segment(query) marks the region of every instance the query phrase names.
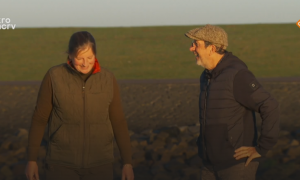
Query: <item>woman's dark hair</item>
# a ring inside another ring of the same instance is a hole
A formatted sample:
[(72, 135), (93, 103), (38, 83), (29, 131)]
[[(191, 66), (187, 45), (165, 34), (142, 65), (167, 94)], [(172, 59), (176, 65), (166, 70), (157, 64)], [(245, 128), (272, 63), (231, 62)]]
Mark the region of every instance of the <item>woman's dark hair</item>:
[(88, 47), (91, 47), (94, 54), (95, 56), (96, 54), (96, 43), (94, 38), (89, 32), (85, 31), (81, 31), (74, 33), (70, 38), (67, 52), (68, 56), (69, 54), (68, 59), (70, 59), (69, 56), (73, 57), (77, 57), (76, 56), (80, 50), (84, 49)]

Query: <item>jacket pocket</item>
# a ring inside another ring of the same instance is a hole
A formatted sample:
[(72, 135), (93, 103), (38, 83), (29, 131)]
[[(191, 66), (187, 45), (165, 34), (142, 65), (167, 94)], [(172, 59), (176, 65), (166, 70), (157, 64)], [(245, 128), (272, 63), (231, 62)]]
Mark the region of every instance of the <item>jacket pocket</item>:
[(63, 142), (65, 141), (65, 137), (64, 126), (62, 123), (52, 134), (51, 132), (50, 138), (50, 142), (54, 144), (60, 144), (58, 143)]
[(59, 162), (65, 164), (72, 165), (76, 164), (77, 160), (77, 156), (79, 140), (79, 125), (77, 124), (66, 124), (64, 123), (53, 133), (50, 139), (49, 150), (48, 158), (52, 161)]
[(233, 159), (234, 152), (234, 148), (230, 142), (229, 143), (228, 137), (227, 124), (219, 124), (217, 125), (206, 125), (205, 132), (205, 136), (206, 152), (209, 159), (212, 164), (215, 165), (221, 164), (225, 162)]
[(51, 136), (50, 138), (50, 142), (53, 144), (55, 144), (63, 148), (73, 148), (78, 144), (79, 132), (79, 124), (67, 124), (63, 123)]

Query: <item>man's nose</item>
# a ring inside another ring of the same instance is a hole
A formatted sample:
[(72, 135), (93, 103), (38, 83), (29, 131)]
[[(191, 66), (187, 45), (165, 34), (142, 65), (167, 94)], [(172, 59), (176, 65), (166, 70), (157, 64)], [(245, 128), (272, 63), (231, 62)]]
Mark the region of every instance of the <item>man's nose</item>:
[(191, 52), (195, 51), (195, 46), (192, 45), (189, 49)]

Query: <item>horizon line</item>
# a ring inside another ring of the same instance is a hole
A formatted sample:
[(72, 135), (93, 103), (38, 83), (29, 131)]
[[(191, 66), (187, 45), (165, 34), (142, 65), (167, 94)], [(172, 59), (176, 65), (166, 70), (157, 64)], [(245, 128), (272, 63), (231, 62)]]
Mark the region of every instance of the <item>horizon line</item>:
[[(195, 24), (171, 25), (147, 25), (121, 26), (24, 26), (18, 27), (17, 23), (15, 29), (21, 29), (40, 28), (134, 28), (153, 27), (177, 27), (182, 26), (180, 27), (187, 26), (203, 26), (207, 24)], [(287, 22), (281, 22), (279, 23), (233, 23), (229, 24), (213, 23), (209, 23), (209, 24), (221, 26), (230, 25), (284, 25), (291, 24), (295, 24), (297, 23)]]

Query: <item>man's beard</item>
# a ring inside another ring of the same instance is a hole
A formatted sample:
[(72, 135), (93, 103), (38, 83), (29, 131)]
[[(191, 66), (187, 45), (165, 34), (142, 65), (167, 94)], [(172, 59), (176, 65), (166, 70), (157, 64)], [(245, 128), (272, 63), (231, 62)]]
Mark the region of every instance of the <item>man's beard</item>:
[[(196, 63), (199, 67), (200, 66), (204, 68), (204, 67), (199, 57), (196, 57)], [(199, 59), (199, 60), (198, 61), (198, 59)]]

